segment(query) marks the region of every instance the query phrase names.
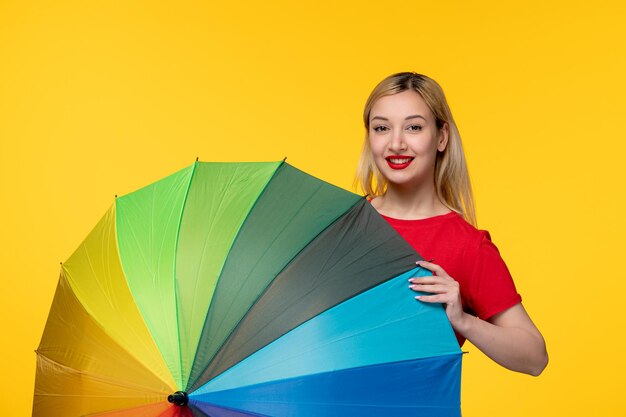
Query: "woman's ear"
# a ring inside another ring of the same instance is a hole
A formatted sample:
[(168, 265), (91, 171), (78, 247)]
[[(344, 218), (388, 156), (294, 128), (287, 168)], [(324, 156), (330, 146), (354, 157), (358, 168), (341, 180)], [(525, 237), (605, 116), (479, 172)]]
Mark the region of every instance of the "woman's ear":
[(445, 123), (439, 131), (439, 137), (438, 142), (437, 149), (439, 152), (443, 152), (446, 148), (448, 142), (449, 132), (449, 127), (448, 123)]

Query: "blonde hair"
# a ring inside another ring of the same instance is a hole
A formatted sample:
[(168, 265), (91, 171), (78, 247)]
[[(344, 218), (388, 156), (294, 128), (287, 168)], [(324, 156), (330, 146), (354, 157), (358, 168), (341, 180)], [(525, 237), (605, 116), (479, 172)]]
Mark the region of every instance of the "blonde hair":
[(387, 182), (374, 163), (369, 142), (370, 112), (375, 102), (381, 97), (395, 94), (408, 90), (416, 91), (424, 100), (435, 117), (437, 129), (442, 129), (446, 123), (448, 127), (448, 143), (444, 151), (437, 153), (434, 178), (436, 194), (442, 203), (451, 210), (458, 213), (471, 224), (476, 225), (476, 219), (473, 195), (468, 171), (460, 136), (443, 91), (437, 82), (427, 76), (411, 72), (401, 72), (390, 76), (381, 81), (373, 90), (366, 102), (363, 115), (363, 119), (366, 132), (365, 139), (357, 169), (355, 184), (360, 186), (364, 193), (373, 197), (383, 195), (387, 187)]

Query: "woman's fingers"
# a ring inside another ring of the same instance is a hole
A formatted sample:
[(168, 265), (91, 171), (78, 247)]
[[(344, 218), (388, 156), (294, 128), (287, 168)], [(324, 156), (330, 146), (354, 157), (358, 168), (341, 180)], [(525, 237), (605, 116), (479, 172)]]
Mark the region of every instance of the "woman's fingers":
[(448, 275), (446, 271), (440, 266), (431, 262), (423, 261), (418, 261), (417, 265), (430, 271), (434, 274), (430, 276), (409, 279), (409, 289), (427, 294), (419, 294), (414, 297), (421, 302), (430, 303), (439, 303), (445, 306), (446, 315), (454, 327), (454, 323), (459, 323), (463, 316), (463, 312), (462, 303), (460, 295), (460, 286), (458, 282)]
[(417, 292), (426, 293), (415, 296), (416, 299), (423, 301), (437, 303), (442, 303), (446, 304), (453, 303), (457, 300), (458, 294), (453, 290), (448, 287), (441, 287), (436, 286), (429, 288), (418, 288), (420, 289), (410, 288)]
[(409, 288), (415, 291), (425, 292), (432, 293), (440, 293), (447, 292), (449, 288), (448, 286), (437, 284), (414, 284), (409, 286)]
[(448, 300), (443, 296), (445, 295), (437, 294), (435, 295), (421, 295), (415, 296), (415, 300), (416, 299), (423, 302), (430, 303), (440, 303), (442, 304), (447, 303)]
[(438, 276), (425, 276), (427, 277), (412, 278), (408, 279), (411, 284), (417, 284), (415, 285), (424, 284), (441, 284), (452, 280), (452, 278), (445, 276), (446, 277)]
[(417, 265), (426, 269), (432, 272), (436, 275), (438, 276), (447, 275), (447, 274), (443, 268), (437, 264), (431, 262), (425, 261), (419, 261), (415, 263), (417, 264)]
[(427, 295), (419, 295), (415, 298), (425, 302), (450, 304), (448, 303), (455, 303), (460, 297), (460, 288), (458, 282), (450, 277), (428, 276), (430, 277), (411, 278), (409, 287), (412, 291), (427, 293)]

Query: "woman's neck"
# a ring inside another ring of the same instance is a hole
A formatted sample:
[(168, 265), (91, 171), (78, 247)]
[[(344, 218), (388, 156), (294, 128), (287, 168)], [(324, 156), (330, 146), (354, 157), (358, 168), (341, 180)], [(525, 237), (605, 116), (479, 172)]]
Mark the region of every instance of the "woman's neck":
[(451, 210), (442, 203), (436, 194), (434, 184), (417, 188), (406, 188), (395, 186), (390, 183), (385, 194), (372, 200), (373, 207), (380, 213), (389, 217), (408, 220), (422, 219), (449, 213)]

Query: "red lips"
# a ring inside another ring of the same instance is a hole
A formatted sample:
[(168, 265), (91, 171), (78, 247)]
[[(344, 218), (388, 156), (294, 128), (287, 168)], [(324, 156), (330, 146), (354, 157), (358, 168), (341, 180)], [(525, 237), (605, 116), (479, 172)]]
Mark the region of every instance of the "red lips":
[(414, 158), (409, 156), (399, 155), (395, 155), (393, 156), (389, 156), (385, 158), (390, 168), (395, 170), (399, 170), (404, 169), (410, 165)]

